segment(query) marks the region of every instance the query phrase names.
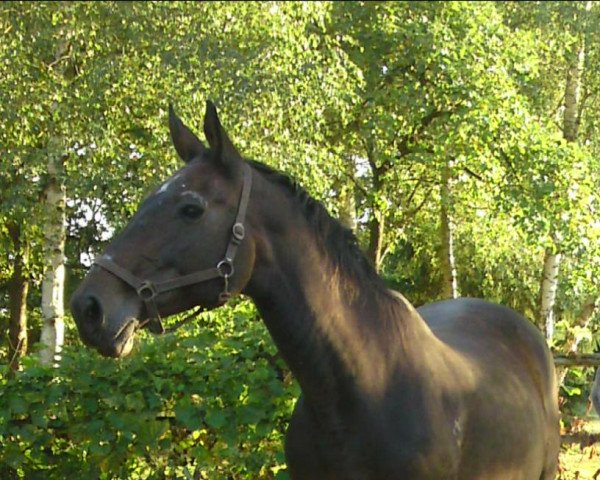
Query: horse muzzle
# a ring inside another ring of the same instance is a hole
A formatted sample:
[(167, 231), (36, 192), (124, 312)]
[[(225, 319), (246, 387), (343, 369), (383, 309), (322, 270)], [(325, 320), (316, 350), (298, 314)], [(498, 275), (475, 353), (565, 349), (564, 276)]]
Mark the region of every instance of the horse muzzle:
[(85, 344), (98, 350), (103, 356), (112, 357), (123, 357), (131, 352), (136, 331), (140, 326), (134, 306), (127, 308), (126, 302), (113, 312), (108, 311), (98, 295), (78, 290), (71, 299), (71, 310), (82, 340)]

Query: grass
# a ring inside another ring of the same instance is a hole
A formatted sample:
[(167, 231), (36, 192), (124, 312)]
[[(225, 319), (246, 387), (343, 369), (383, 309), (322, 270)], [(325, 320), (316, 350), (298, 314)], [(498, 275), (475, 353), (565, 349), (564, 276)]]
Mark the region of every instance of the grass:
[[(560, 460), (561, 471), (557, 479), (562, 480), (600, 480), (600, 474), (594, 479), (594, 475), (600, 471), (600, 443), (596, 443), (594, 446), (581, 448), (579, 445), (566, 445), (561, 449)], [(583, 432), (596, 434), (600, 434), (600, 418), (590, 416), (584, 419), (581, 430)]]

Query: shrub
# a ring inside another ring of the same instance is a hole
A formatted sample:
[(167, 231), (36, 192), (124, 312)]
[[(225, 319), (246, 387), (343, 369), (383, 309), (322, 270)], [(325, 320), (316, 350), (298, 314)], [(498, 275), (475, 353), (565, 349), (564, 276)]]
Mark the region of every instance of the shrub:
[(131, 356), (117, 361), (100, 357), (97, 353), (79, 346), (66, 347), (59, 368), (43, 368), (32, 358), (27, 359), (23, 370), (13, 379), (0, 377), (0, 478), (63, 478), (139, 479), (162, 478), (259, 479), (286, 478), (283, 455), (282, 437), (299, 391), (279, 357), (271, 340), (251, 305), (242, 301), (234, 307), (204, 314), (200, 322), (159, 338), (143, 335)]

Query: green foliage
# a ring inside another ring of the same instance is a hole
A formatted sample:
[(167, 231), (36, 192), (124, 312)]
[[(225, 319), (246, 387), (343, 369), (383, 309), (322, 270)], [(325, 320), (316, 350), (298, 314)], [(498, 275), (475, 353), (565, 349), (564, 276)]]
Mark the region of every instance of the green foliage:
[(158, 338), (143, 338), (133, 356), (120, 361), (106, 359), (77, 345), (66, 350), (59, 368), (55, 370), (41, 367), (31, 357), (15, 379), (0, 378), (0, 477), (5, 478), (185, 478), (189, 475), (198, 478), (266, 479), (283, 478), (282, 437), (298, 392), (254, 310), (246, 301), (235, 307), (203, 315), (198, 323), (174, 334)]
[[(6, 226), (17, 222), (30, 249), (30, 337), (37, 337), (43, 236), (40, 200), (47, 182), (46, 156), (62, 154), (68, 198), (68, 290), (72, 290), (85, 272), (85, 260), (101, 251), (107, 239), (127, 222), (143, 196), (179, 166), (168, 137), (167, 104), (172, 100), (179, 114), (199, 135), (205, 99), (216, 101), (224, 124), (242, 154), (276, 166), (294, 177), (335, 214), (343, 213), (342, 196), (351, 197), (357, 235), (365, 248), (370, 244), (372, 219), (383, 222), (383, 276), (417, 305), (440, 298), (440, 210), (444, 168), (449, 168), (450, 210), (460, 293), (501, 302), (535, 318), (544, 248), (557, 244), (563, 253), (557, 304), (557, 349), (572, 334), (584, 300), (597, 294), (600, 275), (600, 181), (599, 8), (580, 2), (5, 2), (0, 5), (0, 285), (0, 328), (5, 332), (8, 315), (7, 287), (16, 254)], [(44, 371), (30, 359), (15, 380), (2, 379), (0, 395), (0, 477), (67, 478), (85, 471), (90, 477), (271, 478), (284, 478), (281, 433), (297, 391), (250, 306), (241, 303), (234, 310), (205, 315), (202, 325), (163, 339), (143, 338), (133, 357), (114, 363), (80, 348), (73, 328), (67, 335), (68, 348), (59, 371)], [(579, 144), (568, 144), (561, 138), (562, 106), (568, 61), (580, 41), (586, 45)], [(596, 313), (582, 334), (582, 351), (596, 349), (600, 318)], [(584, 392), (589, 371), (569, 374), (564, 394)]]

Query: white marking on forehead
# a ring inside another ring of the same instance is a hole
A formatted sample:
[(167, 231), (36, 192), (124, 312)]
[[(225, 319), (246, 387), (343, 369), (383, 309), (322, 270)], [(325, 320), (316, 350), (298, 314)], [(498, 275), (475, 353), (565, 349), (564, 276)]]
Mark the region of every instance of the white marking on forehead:
[(204, 197), (197, 192), (189, 190), (182, 193), (182, 196), (189, 196), (203, 202), (204, 201)]
[(161, 194), (167, 192), (168, 190), (182, 175), (181, 173), (178, 173), (168, 180), (161, 186), (157, 192), (157, 194)]

